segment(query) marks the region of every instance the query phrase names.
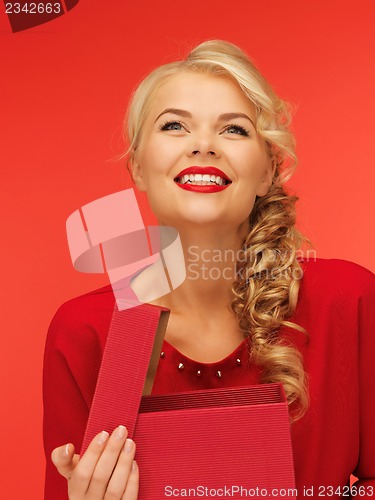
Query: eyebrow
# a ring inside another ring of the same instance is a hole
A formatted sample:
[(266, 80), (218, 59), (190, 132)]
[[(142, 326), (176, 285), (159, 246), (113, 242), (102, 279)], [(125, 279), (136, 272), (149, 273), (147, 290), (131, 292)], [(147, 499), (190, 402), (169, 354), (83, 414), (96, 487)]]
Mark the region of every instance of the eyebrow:
[[(239, 118), (244, 118), (250, 121), (254, 127), (255, 129), (255, 125), (252, 119), (247, 115), (244, 113), (233, 112), (229, 113), (224, 113), (220, 115), (219, 114), (218, 120), (221, 121), (227, 121)], [(164, 111), (159, 114), (155, 121), (155, 122), (163, 115), (169, 113), (188, 118), (192, 118), (192, 114), (189, 112), (185, 110), (174, 108), (166, 108)]]

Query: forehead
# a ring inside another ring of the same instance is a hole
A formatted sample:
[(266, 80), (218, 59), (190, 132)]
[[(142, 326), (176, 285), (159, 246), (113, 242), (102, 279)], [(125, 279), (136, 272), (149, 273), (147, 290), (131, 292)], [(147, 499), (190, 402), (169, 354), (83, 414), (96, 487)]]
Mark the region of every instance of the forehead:
[(150, 108), (150, 118), (155, 119), (164, 109), (171, 108), (183, 109), (189, 111), (193, 116), (208, 115), (214, 117), (223, 113), (236, 112), (245, 112), (255, 118), (255, 109), (253, 104), (245, 95), (237, 84), (228, 77), (189, 72), (183, 72), (171, 77), (158, 88), (153, 97)]

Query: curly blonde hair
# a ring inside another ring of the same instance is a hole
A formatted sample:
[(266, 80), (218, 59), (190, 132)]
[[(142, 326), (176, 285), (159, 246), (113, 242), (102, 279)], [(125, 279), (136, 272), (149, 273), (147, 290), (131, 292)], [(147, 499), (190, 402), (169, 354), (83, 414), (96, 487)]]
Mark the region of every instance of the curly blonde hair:
[(304, 332), (303, 328), (289, 321), (296, 308), (302, 269), (297, 257), (301, 245), (305, 239), (295, 227), (295, 203), (297, 198), (287, 194), (284, 185), (292, 174), (297, 163), (294, 138), (289, 128), (290, 120), (290, 111), (287, 104), (279, 98), (265, 79), (243, 51), (231, 43), (219, 40), (210, 40), (202, 43), (193, 49), (184, 60), (170, 63), (157, 68), (144, 79), (134, 93), (128, 110), (126, 131), (129, 143), (128, 160), (132, 166), (135, 152), (142, 140), (142, 129), (156, 91), (170, 78), (181, 72), (191, 71), (217, 76), (224, 76), (235, 82), (256, 108), (256, 131), (265, 141), (270, 157), (276, 166), (272, 184), (267, 194), (256, 199), (254, 207), (249, 217), (249, 232), (243, 244), (242, 257), (237, 264), (237, 277), (232, 286), (233, 297), (231, 306), (239, 321), (240, 326), (250, 339), (252, 360), (262, 368), (261, 383), (282, 382), (291, 410), (291, 418), (295, 420), (303, 415), (308, 406), (307, 381), (300, 352), (286, 335), (280, 335), (281, 326)]

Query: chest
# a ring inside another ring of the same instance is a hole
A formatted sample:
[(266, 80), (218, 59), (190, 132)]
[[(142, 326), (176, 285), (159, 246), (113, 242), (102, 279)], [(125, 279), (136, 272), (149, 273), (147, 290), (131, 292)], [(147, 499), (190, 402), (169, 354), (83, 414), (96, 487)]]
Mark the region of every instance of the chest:
[(204, 363), (214, 363), (223, 359), (232, 353), (243, 341), (245, 337), (238, 324), (237, 320), (234, 316), (229, 314), (214, 318), (209, 318), (199, 319), (171, 313), (167, 326), (165, 334), (165, 340), (181, 353), (191, 359)]

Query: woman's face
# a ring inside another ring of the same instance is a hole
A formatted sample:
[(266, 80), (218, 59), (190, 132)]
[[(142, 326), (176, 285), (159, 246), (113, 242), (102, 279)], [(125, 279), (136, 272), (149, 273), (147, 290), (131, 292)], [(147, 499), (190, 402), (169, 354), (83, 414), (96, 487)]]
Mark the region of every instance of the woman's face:
[(141, 141), (135, 153), (133, 176), (138, 188), (146, 192), (151, 207), (161, 225), (169, 225), (181, 229), (186, 225), (215, 225), (222, 230), (237, 228), (247, 221), (257, 196), (265, 196), (271, 184), (273, 173), (272, 165), (264, 140), (257, 135), (255, 129), (255, 109), (236, 84), (227, 78), (188, 72), (183, 72), (167, 80), (156, 92), (142, 130)]

